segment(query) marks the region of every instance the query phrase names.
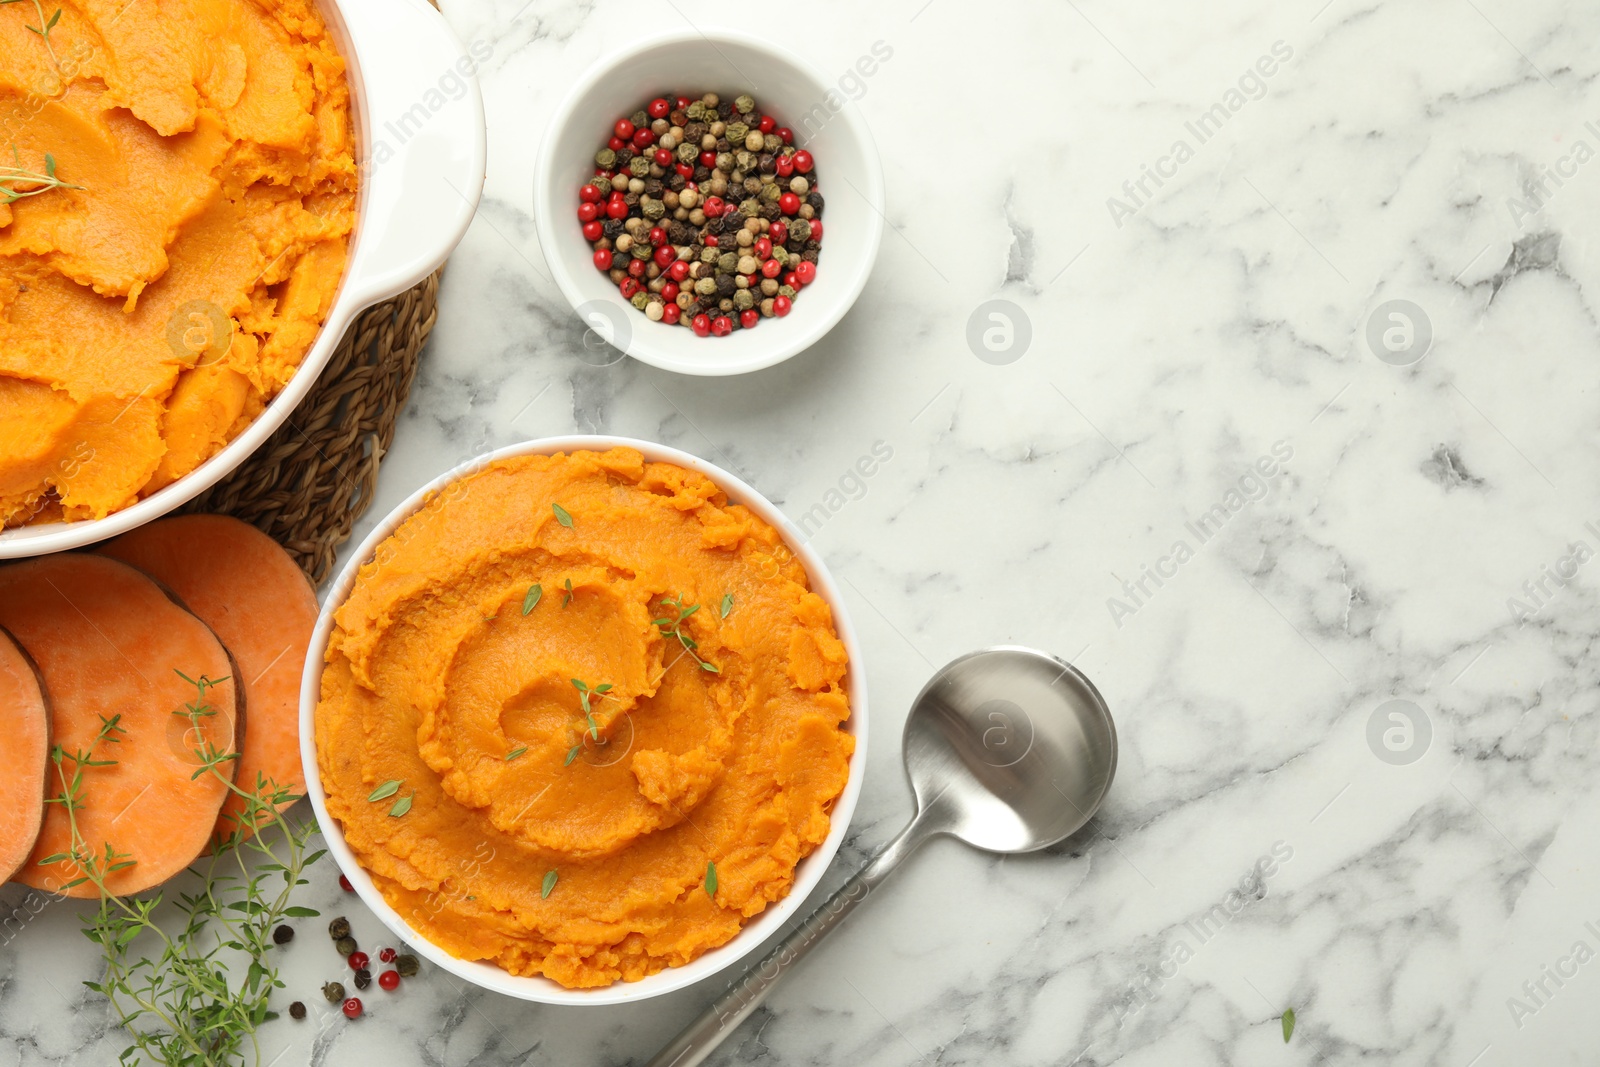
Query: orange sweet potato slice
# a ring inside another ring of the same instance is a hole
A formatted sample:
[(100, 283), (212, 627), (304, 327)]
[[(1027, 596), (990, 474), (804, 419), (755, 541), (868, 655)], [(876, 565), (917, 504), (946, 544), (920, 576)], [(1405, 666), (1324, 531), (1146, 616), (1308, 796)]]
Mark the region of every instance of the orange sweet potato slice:
[[(223, 515), (187, 515), (156, 520), (96, 549), (139, 568), (158, 580), (218, 635), (238, 664), (248, 714), (236, 780), (239, 787), (255, 793), (259, 782), (286, 789), (295, 797), (303, 795), (305, 783), (299, 747), (298, 715), (300, 683), (307, 651), (318, 614), (315, 592), (302, 570), (273, 539), (245, 522)], [(247, 809), (245, 799), (235, 794), (224, 804), (217, 831), (225, 837), (238, 829)]]
[(49, 700), (31, 658), (0, 628), (0, 733), (5, 739), (0, 748), (0, 883), (9, 879), (24, 865), (38, 838), (43, 819), (50, 736)]
[[(228, 753), (243, 718), (242, 690), (230, 680), (234, 671), (227, 651), (210, 629), (137, 569), (100, 555), (69, 553), (28, 560), (0, 568), (0, 623), (32, 657), (50, 697), (51, 727), (55, 748), (70, 755), (46, 769), (46, 796), (57, 799), (78, 768), (70, 753), (115, 763), (82, 767), (81, 801), (75, 817), (83, 846), (103, 859), (108, 847), (127, 864), (103, 879), (111, 895), (130, 895), (159, 885), (183, 870), (206, 848), (228, 787), (203, 767), (192, 751), (199, 742), (183, 707), (196, 699), (196, 687), (183, 678), (220, 680), (204, 696), (214, 714), (202, 721), (203, 740)], [(73, 839), (66, 805), (49, 802), (34, 849), (15, 879), (35, 888), (81, 898), (97, 897), (99, 891), (74, 859), (42, 860), (72, 852)], [(115, 742), (95, 741), (105, 722), (116, 720)], [(229, 776), (235, 760), (220, 767)]]

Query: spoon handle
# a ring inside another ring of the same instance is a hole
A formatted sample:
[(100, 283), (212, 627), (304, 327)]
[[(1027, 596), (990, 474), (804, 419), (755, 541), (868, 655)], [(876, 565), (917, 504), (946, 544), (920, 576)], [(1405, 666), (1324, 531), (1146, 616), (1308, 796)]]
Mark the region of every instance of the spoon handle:
[(783, 975), (877, 887), (924, 838), (916, 819), (826, 900), (795, 929), (719, 997), (652, 1060), (646, 1067), (696, 1067), (761, 1003)]

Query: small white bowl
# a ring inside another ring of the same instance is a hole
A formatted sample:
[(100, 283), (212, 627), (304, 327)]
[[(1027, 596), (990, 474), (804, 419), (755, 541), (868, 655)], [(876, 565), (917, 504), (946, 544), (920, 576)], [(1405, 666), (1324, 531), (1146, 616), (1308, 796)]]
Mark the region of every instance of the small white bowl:
[[(522, 442), (472, 459), (416, 491), (384, 518), (348, 559), (329, 589), (308, 650), (300, 697), (300, 742), (309, 798), (329, 851), (366, 905), (394, 934), (440, 968), (475, 985), (522, 1000), (561, 1005), (609, 1005), (643, 1000), (691, 985), (733, 966), (783, 926), (813, 891), (838, 850), (855, 811), (865, 771), (867, 740), (867, 690), (862, 654), (843, 597), (818, 556), (784, 514), (746, 483), (703, 459), (666, 446), (623, 437), (578, 435)], [(812, 589), (828, 603), (850, 661), (845, 681), (851, 713), (844, 727), (856, 740), (847, 782), (832, 811), (830, 832), (824, 843), (798, 864), (790, 893), (748, 922), (732, 940), (680, 967), (670, 967), (636, 982), (621, 982), (599, 989), (569, 989), (541, 976), (517, 977), (491, 963), (461, 960), (425, 939), (388, 905), (346, 843), (339, 823), (328, 814), (316, 755), (314, 718), (334, 612), (348, 597), (361, 566), (373, 559), (379, 544), (432, 495), (453, 482), (503, 457), (601, 449), (632, 447), (648, 460), (671, 463), (706, 474), (735, 501), (777, 529), (808, 573)]]
[[(784, 48), (738, 31), (697, 26), (651, 37), (603, 59), (574, 86), (553, 116), (537, 155), (533, 201), (540, 243), (557, 284), (583, 321), (615, 349), (653, 366), (680, 373), (712, 376), (744, 373), (772, 366), (812, 345), (841, 320), (863, 290), (879, 249), (883, 223), (884, 179), (877, 150), (864, 118), (836, 87)], [(593, 265), (591, 244), (581, 234), (577, 191), (594, 172), (594, 154), (603, 146), (615, 121), (635, 112), (656, 95), (671, 91), (688, 95), (715, 92), (724, 98), (750, 92), (761, 110), (795, 131), (796, 141), (815, 155), (825, 232), (815, 281), (798, 294), (788, 317), (763, 319), (755, 328), (722, 338), (698, 337), (688, 328), (652, 322), (622, 299), (617, 287)]]

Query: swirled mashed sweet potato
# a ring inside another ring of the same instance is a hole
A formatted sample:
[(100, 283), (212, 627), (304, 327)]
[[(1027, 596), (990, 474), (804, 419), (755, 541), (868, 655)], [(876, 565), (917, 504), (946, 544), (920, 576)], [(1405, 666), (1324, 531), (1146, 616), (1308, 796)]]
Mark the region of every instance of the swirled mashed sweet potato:
[[(515, 975), (543, 974), (568, 987), (598, 987), (683, 964), (736, 936), (744, 922), (789, 892), (797, 862), (825, 840), (854, 748), (844, 678), (848, 665), (829, 610), (772, 529), (697, 473), (618, 450), (501, 460), (442, 491), (384, 542), (336, 613), (315, 721), (317, 754), (329, 812), (389, 903), (425, 937), (463, 959), (492, 961)], [(708, 866), (715, 865), (715, 896), (707, 894)]]
[(54, 177), (61, 185), (0, 179), (0, 191), (34, 193), (0, 208), (0, 525), (103, 517), (185, 475), (239, 434), (294, 374), (327, 314), (344, 268), (356, 183), (343, 63), (308, 0), (43, 0), (49, 35), (39, 35), (36, 6), (24, 0), (0, 6), (0, 167)]

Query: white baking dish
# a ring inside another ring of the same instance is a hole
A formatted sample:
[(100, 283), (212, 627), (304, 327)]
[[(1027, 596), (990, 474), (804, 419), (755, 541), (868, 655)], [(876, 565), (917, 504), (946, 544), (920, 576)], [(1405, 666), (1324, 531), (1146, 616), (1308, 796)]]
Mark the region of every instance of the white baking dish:
[(223, 478), (280, 427), (311, 388), (349, 326), (362, 310), (407, 290), (438, 268), (461, 239), (475, 212), (486, 171), (486, 132), (475, 67), (484, 58), (459, 43), (439, 12), (422, 0), (324, 0), (320, 9), (347, 62), (361, 179), (349, 264), (326, 323), (294, 377), (255, 422), (211, 459), (160, 491), (102, 519), (23, 526), (0, 532), (0, 559), (25, 557), (75, 548), (126, 532), (180, 506)]

